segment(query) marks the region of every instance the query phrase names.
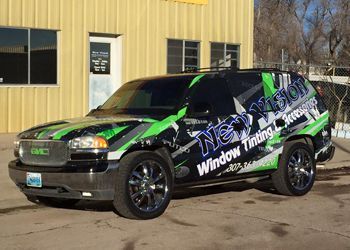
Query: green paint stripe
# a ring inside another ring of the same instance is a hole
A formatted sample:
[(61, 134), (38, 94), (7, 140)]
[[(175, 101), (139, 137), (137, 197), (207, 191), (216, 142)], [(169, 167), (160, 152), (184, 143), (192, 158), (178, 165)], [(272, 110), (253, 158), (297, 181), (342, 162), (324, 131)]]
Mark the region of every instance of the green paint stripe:
[(187, 111), (187, 107), (182, 108), (179, 112), (178, 112), (176, 121), (180, 119), (185, 116)]
[(176, 169), (182, 166), (184, 163), (188, 161), (188, 159), (185, 160), (179, 164), (175, 166), (175, 170)]
[(109, 124), (114, 121), (110, 120), (106, 121), (93, 120), (95, 121), (84, 122), (70, 126), (66, 128), (61, 130), (62, 131), (58, 131), (54, 134), (53, 139), (60, 139), (65, 135), (77, 129), (80, 129), (85, 128), (90, 126), (99, 125)]
[(330, 122), (327, 120), (325, 121), (321, 124), (320, 125), (318, 129), (313, 131), (311, 134), (313, 136), (314, 136), (318, 133), (323, 129), (324, 129), (324, 127)]
[[(37, 138), (40, 139), (46, 136), (53, 131), (58, 129), (65, 128), (67, 129), (73, 126), (77, 126), (79, 125), (71, 125), (73, 124), (69, 122), (66, 122), (66, 123), (55, 125), (50, 126), (46, 128), (41, 132), (40, 133)], [(100, 123), (99, 121), (93, 120), (89, 120), (91, 121), (87, 121), (81, 122), (80, 121), (79, 126), (86, 125), (89, 126), (91, 125)], [(76, 124), (77, 123), (72, 123), (74, 124)]]
[(266, 165), (260, 166), (254, 169), (253, 172), (258, 171), (269, 170), (273, 169), (277, 169), (278, 167), (278, 154), (270, 163)]
[(315, 121), (308, 125), (302, 130), (299, 132), (302, 133), (302, 132), (306, 133), (311, 130), (317, 127), (325, 121), (328, 121), (329, 115), (329, 113), (327, 112), (325, 113), (319, 118)]
[(159, 121), (151, 118), (146, 118), (142, 120), (144, 121), (142, 122), (155, 123), (153, 122), (157, 122)]
[(312, 91), (309, 95), (309, 100), (314, 97), (315, 97), (317, 92), (316, 91)]
[(270, 97), (274, 94), (276, 93), (277, 89), (275, 88), (273, 78), (271, 73), (262, 73), (263, 85), (264, 92), (265, 98)]
[(162, 132), (166, 129), (173, 123), (177, 121), (183, 117), (186, 113), (187, 111), (187, 107), (185, 107), (178, 111), (177, 115), (173, 115), (169, 116), (161, 121), (157, 122), (152, 124), (150, 128), (148, 128), (142, 136), (141, 138), (146, 138), (148, 137), (157, 135)]
[(50, 129), (45, 129), (39, 133), (37, 137), (37, 139), (41, 139), (50, 131), (52, 130)]
[(312, 123), (308, 125), (297, 134), (310, 134), (314, 136), (315, 135), (328, 123), (329, 115), (329, 113), (327, 112), (322, 115), (322, 116)]
[(268, 139), (268, 140), (265, 147), (266, 148), (273, 145), (281, 142), (282, 140), (282, 138), (280, 136), (280, 132), (276, 133), (271, 139)]
[(128, 127), (129, 126), (125, 126), (121, 127), (118, 127), (111, 129), (100, 132), (96, 135), (101, 136), (108, 140), (110, 139), (121, 132), (122, 131)]
[(66, 123), (56, 125), (52, 125), (52, 126), (45, 128), (42, 132), (41, 131), (37, 137), (39, 139), (41, 139), (48, 135), (49, 133), (56, 129), (63, 128), (70, 124), (68, 122)]
[(189, 86), (190, 89), (193, 85), (194, 85), (199, 82), (199, 80), (205, 76), (205, 74), (201, 74), (197, 76), (192, 80), (192, 81)]
[(68, 128), (58, 131), (53, 137), (54, 140), (58, 140), (62, 138), (65, 135), (77, 129), (83, 128), (90, 125), (85, 124), (80, 124), (78, 125), (72, 126)]
[(140, 132), (121, 147), (117, 150), (122, 151), (127, 150), (132, 143), (136, 142), (136, 140), (145, 138), (157, 135), (166, 129), (173, 123), (180, 119), (186, 114), (187, 108), (188, 107), (183, 107), (182, 109), (178, 111), (177, 115), (171, 115), (161, 121), (154, 122), (144, 133)]
[(328, 119), (325, 120), (316, 127), (310, 132), (309, 131), (310, 135), (314, 136), (321, 131), (324, 127), (325, 126), (329, 123)]

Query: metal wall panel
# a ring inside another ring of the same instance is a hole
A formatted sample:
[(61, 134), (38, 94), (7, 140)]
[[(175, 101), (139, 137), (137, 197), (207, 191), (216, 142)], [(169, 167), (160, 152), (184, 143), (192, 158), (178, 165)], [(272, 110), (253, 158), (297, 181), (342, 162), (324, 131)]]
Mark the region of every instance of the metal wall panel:
[(208, 2), (208, 0), (169, 0), (172, 1), (181, 2), (185, 3), (200, 4), (207, 4)]
[[(0, 133), (17, 132), (30, 127), (39, 123), (85, 115), (88, 109), (88, 92), (89, 70), (88, 65), (89, 51), (89, 33), (101, 33), (120, 34), (123, 38), (123, 63), (122, 76), (123, 82), (139, 77), (151, 75), (162, 74), (166, 73), (166, 52), (167, 38), (197, 40), (201, 42), (201, 67), (208, 67), (210, 62), (210, 42), (223, 42), (241, 44), (241, 67), (251, 67), (253, 58), (253, 0), (180, 0), (176, 1), (154, 0), (7, 0), (0, 0), (0, 26), (51, 29), (58, 30), (58, 73), (59, 86), (45, 87), (26, 86), (8, 87), (0, 86)], [(188, 4), (180, 2), (195, 2), (199, 4)]]

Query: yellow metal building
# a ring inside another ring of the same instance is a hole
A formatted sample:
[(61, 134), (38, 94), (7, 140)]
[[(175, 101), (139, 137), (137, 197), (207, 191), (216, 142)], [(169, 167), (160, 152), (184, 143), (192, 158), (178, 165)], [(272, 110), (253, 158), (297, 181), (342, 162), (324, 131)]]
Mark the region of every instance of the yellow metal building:
[[(218, 66), (229, 57), (241, 68), (251, 67), (253, 58), (253, 0), (0, 0), (0, 133), (17, 132), (37, 124), (60, 119), (83, 116), (89, 111), (92, 92), (99, 89), (98, 84), (92, 89), (93, 80), (97, 83), (105, 79), (113, 84), (108, 93), (114, 90), (126, 81), (145, 76), (170, 73), (177, 68), (186, 68), (191, 62), (200, 67)], [(110, 44), (104, 48), (98, 46), (102, 44)], [(219, 58), (223, 52), (223, 60)]]

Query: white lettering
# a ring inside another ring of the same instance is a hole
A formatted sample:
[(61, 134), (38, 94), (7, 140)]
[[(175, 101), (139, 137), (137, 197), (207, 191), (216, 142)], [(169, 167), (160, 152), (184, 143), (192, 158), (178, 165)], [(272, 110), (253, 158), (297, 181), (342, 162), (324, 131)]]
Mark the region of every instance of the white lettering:
[(226, 153), (222, 151), (220, 157), (214, 159), (210, 158), (200, 164), (197, 165), (198, 172), (200, 176), (206, 175), (210, 172), (215, 170), (225, 165), (230, 162), (234, 159), (238, 158), (241, 155), (240, 146), (238, 146), (234, 148), (226, 152)]
[(212, 160), (211, 158), (205, 161), (200, 164), (197, 165), (197, 168), (200, 176), (203, 176), (204, 174), (208, 174), (210, 169), (210, 164), (208, 163)]

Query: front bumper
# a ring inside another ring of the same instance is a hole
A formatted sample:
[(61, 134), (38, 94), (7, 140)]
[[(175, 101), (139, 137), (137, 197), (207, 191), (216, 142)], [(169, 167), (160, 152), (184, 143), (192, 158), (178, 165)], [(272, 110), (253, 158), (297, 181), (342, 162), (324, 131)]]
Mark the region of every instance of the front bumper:
[[(55, 172), (55, 168), (44, 168), (40, 167), (23, 165), (17, 160), (10, 162), (8, 168), (10, 177), (25, 195), (29, 195), (62, 198), (80, 199), (101, 200), (113, 200), (115, 189), (114, 191), (117, 170), (118, 172), (119, 162), (114, 161), (112, 162), (108, 162), (108, 167), (103, 171), (99, 172), (93, 171), (90, 167), (90, 171), (70, 172), (60, 170)], [(27, 172), (41, 173), (42, 183), (42, 188), (27, 187), (26, 183), (26, 176)], [(91, 196), (83, 196), (82, 192), (87, 192), (91, 193)]]

